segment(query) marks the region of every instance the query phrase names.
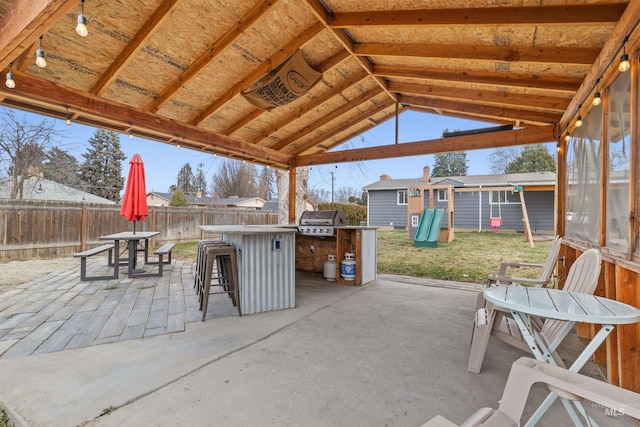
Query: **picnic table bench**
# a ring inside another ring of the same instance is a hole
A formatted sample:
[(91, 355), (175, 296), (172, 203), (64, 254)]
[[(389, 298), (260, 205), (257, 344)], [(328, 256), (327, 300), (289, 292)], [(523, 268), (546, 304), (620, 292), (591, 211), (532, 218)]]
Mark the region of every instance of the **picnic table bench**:
[[(158, 256), (158, 261), (146, 261), (145, 264), (158, 264), (158, 273), (135, 274), (135, 276), (162, 276), (163, 272), (163, 264), (171, 264), (171, 252), (176, 243), (166, 243), (157, 249), (153, 251), (153, 254)], [(167, 258), (163, 261), (164, 255), (167, 255)]]
[[(81, 259), (81, 281), (98, 280), (102, 280), (117, 279), (119, 276), (118, 267), (117, 263), (114, 263), (114, 255), (113, 257), (114, 244), (106, 244), (101, 246), (100, 246), (77, 253), (76, 252), (73, 256)], [(86, 273), (86, 262), (88, 257), (108, 251), (108, 266), (114, 266), (114, 271), (112, 275), (94, 276), (89, 277)]]

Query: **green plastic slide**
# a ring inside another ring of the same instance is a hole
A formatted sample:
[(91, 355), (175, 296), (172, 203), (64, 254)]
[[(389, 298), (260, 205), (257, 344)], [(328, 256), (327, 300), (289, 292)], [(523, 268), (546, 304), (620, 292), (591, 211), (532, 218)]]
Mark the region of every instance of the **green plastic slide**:
[(414, 247), (437, 247), (437, 244), (445, 209), (425, 209), (422, 216), (414, 241)]

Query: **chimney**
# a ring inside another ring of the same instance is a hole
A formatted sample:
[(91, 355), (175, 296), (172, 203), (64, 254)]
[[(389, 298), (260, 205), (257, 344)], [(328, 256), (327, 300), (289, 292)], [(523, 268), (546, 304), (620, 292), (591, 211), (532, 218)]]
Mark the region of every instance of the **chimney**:
[(391, 180), (391, 177), (390, 176), (386, 174), (382, 174), (380, 177), (380, 180)]
[(430, 168), (429, 166), (425, 166), (423, 169), (423, 181), (428, 182), (430, 182)]

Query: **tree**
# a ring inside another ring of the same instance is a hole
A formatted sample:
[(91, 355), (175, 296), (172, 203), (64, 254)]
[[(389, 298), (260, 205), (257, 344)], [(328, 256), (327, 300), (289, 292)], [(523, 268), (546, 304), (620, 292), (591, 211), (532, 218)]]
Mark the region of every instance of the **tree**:
[(227, 198), (232, 196), (245, 197), (255, 197), (258, 192), (258, 188), (256, 182), (256, 170), (254, 165), (233, 160), (225, 160), (220, 168), (219, 172), (213, 175), (212, 180), (212, 187), (215, 197), (220, 198)]
[(308, 197), (310, 202), (317, 206), (321, 203), (329, 203), (331, 200), (331, 192), (327, 190), (319, 188), (312, 188), (308, 190)]
[(98, 129), (89, 140), (90, 148), (82, 155), (85, 159), (84, 163), (80, 166), (80, 171), (82, 183), (87, 192), (106, 198), (113, 201), (118, 201), (120, 197), (120, 192), (124, 185), (124, 179), (122, 175), (122, 161), (126, 158), (120, 147), (120, 143), (118, 133), (101, 129)]
[(178, 190), (180, 190), (185, 194), (191, 194), (195, 195), (196, 190), (194, 185), (195, 177), (192, 170), (190, 163), (185, 163), (179, 171), (176, 180), (176, 184), (171, 186), (170, 187), (169, 191), (173, 193)]
[(60, 136), (54, 129), (55, 122), (44, 120), (38, 123), (29, 123), (26, 115), (21, 118), (16, 117), (13, 111), (4, 109), (0, 115), (0, 164), (5, 174), (11, 178), (11, 187), (10, 198), (14, 199), (18, 198), (22, 199), (24, 184), (27, 179), (34, 177), (40, 177), (42, 172), (42, 164), (47, 148), (55, 146)]
[(334, 199), (335, 203), (340, 203), (344, 204), (349, 203), (353, 203), (360, 204), (355, 201), (357, 200), (359, 202), (358, 194), (360, 193), (360, 190), (352, 187), (342, 187), (336, 191)]
[(555, 172), (556, 166), (554, 157), (550, 155), (545, 145), (542, 144), (526, 145), (519, 156), (506, 167), (505, 173), (513, 173), (536, 172), (548, 171)]
[(436, 154), (432, 175), (434, 177), (459, 176), (463, 176), (467, 174), (468, 167), (467, 162), (467, 155), (465, 151), (460, 152), (442, 153)]
[(203, 198), (207, 196), (207, 184), (205, 174), (203, 169), (204, 167), (204, 163), (198, 163), (196, 173), (193, 182), (193, 186), (196, 192), (196, 193), (200, 192)]
[(185, 195), (182, 191), (178, 189), (178, 190), (174, 191), (172, 195), (171, 202), (170, 200), (169, 206), (187, 206), (186, 196)]
[(266, 200), (270, 200), (274, 197), (274, 193), (275, 177), (271, 168), (264, 167), (260, 173), (258, 185), (258, 196)]
[(495, 150), (489, 156), (490, 169), (492, 173), (497, 174), (502, 174), (506, 173), (506, 170), (510, 163), (511, 163), (519, 157), (520, 153), (520, 147), (503, 147)]
[(77, 159), (72, 155), (57, 147), (54, 147), (46, 153), (43, 169), (44, 178), (66, 185), (73, 187), (79, 187), (81, 182), (79, 172), (80, 168)]

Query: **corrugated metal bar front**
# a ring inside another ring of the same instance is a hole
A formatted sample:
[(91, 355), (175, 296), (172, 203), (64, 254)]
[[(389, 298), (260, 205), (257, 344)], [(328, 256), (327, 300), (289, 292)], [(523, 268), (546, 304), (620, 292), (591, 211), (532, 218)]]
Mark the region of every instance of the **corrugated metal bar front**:
[(222, 240), (235, 246), (238, 251), (238, 267), (241, 310), (242, 315), (295, 307), (295, 233), (262, 233), (258, 234), (224, 235)]

